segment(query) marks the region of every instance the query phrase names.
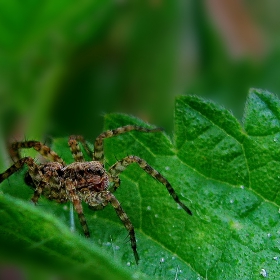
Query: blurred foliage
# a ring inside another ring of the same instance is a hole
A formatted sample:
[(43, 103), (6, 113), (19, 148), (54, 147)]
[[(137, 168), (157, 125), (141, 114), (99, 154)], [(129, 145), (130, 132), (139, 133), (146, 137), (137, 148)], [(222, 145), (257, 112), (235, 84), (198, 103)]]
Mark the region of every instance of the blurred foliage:
[[(277, 10), (279, 4), (274, 1), (258, 1), (258, 6), (252, 1), (228, 1), (234, 8), (228, 18), (217, 21), (227, 10), (226, 5), (221, 5), (222, 1), (146, 0), (127, 1), (123, 0), (42, 1), (28, 0), (23, 2), (15, 0), (1, 0), (0, 7), (0, 133), (1, 138), (0, 147), (2, 154), (1, 162), (6, 161), (8, 157), (4, 152), (3, 138), (17, 139), (28, 138), (44, 139), (47, 134), (54, 137), (80, 133), (90, 140), (103, 129), (102, 114), (112, 112), (122, 112), (132, 114), (164, 127), (168, 131), (172, 131), (172, 116), (175, 95), (185, 93), (201, 95), (217, 100), (232, 110), (240, 117), (244, 101), (249, 87), (262, 87), (277, 93), (280, 89), (280, 85), (278, 77), (280, 61), (278, 28), (278, 15), (274, 12), (272, 17), (269, 12)], [(224, 33), (220, 31), (219, 25), (234, 26), (235, 33), (230, 29), (225, 32), (238, 45), (248, 45), (246, 34), (239, 35), (251, 29), (245, 27), (250, 24), (261, 33), (260, 44), (266, 44), (262, 51), (248, 50), (237, 57), (232, 56), (230, 49), (225, 42)], [(246, 20), (241, 21), (237, 16), (239, 9)]]

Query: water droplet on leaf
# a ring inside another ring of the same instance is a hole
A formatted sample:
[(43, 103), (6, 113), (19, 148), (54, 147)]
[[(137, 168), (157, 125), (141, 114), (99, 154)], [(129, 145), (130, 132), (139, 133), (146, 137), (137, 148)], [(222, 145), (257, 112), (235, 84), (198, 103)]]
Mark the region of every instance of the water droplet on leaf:
[(266, 270), (265, 269), (261, 269), (260, 274), (261, 275), (264, 277), (267, 277), (268, 275)]

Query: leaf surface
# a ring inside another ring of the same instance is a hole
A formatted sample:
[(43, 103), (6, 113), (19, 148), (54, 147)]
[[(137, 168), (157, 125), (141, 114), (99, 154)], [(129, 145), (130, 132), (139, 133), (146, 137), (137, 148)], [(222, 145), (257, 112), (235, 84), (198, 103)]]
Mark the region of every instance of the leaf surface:
[[(279, 279), (280, 237), (279, 209), (280, 205), (279, 194), (280, 181), (279, 172), (279, 134), (280, 106), (278, 98), (269, 92), (253, 89), (249, 93), (244, 116), (244, 129), (228, 110), (211, 102), (190, 96), (177, 97), (175, 112), (175, 130), (172, 139), (164, 133), (150, 133), (132, 132), (105, 140), (106, 168), (128, 155), (136, 155), (144, 159), (168, 179), (180, 198), (193, 212), (193, 216), (187, 215), (172, 199), (163, 185), (153, 179), (136, 165), (129, 166), (121, 175), (121, 185), (115, 194), (135, 227), (140, 263), (136, 266), (127, 236), (127, 233), (110, 205), (103, 210), (94, 212), (83, 206), (92, 236), (91, 240), (85, 241), (76, 218), (76, 234), (70, 234), (66, 227), (70, 227), (68, 208), (41, 198), (40, 207), (27, 206), (25, 202), (6, 198), (6, 193), (27, 200), (33, 193), (23, 185), (23, 172), (13, 176), (0, 186), (3, 192), (1, 212), (7, 218), (0, 225), (1, 240), (13, 248), (13, 244), (20, 244), (26, 240), (35, 240), (36, 246), (24, 247), (32, 256), (44, 255), (49, 259), (56, 249), (57, 262), (72, 264), (76, 267), (90, 259), (83, 267), (87, 268), (102, 259), (109, 273), (116, 267), (115, 277), (121, 277), (122, 273), (128, 273), (132, 278), (139, 277), (144, 280), (143, 274), (154, 279), (258, 279), (266, 277), (270, 279)], [(128, 124), (136, 124), (149, 127), (149, 125), (135, 118), (120, 114), (105, 115), (105, 129), (111, 129)], [(54, 139), (53, 149), (68, 162), (72, 162), (71, 154), (67, 146), (67, 139)], [(35, 220), (43, 219), (41, 223), (26, 226), (21, 220), (14, 222), (13, 216), (23, 216), (22, 220), (26, 219), (24, 206), (28, 208)], [(73, 254), (67, 255), (68, 248), (65, 243), (73, 242), (76, 257), (73, 264)], [(20, 224), (24, 233), (17, 234), (15, 223)], [(60, 260), (61, 250), (67, 257)], [(56, 231), (53, 225), (64, 230)]]

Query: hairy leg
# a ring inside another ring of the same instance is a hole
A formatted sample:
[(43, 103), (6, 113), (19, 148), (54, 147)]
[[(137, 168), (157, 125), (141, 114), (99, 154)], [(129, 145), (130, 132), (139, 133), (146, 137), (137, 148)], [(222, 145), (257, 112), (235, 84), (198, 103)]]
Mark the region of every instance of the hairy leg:
[(113, 194), (108, 191), (107, 191), (103, 193), (104, 200), (109, 201), (115, 210), (117, 214), (127, 230), (129, 234), (131, 245), (136, 263), (137, 265), (139, 261), (139, 256), (137, 252), (137, 248), (135, 234), (134, 228), (130, 220), (127, 215), (124, 211), (120, 204), (120, 203)]
[(83, 146), (88, 155), (89, 155), (91, 158), (93, 153), (88, 145), (85, 140), (83, 136), (79, 135), (71, 135), (69, 138), (68, 144), (72, 153), (73, 157), (76, 162), (81, 162), (85, 161), (84, 157), (82, 153), (78, 143), (81, 143)]
[(29, 173), (32, 177), (33, 178), (37, 179), (36, 182), (36, 187), (34, 191), (34, 193), (31, 200), (36, 204), (44, 187), (46, 183), (43, 178), (44, 178), (43, 174), (41, 172), (35, 162), (33, 158), (29, 157), (24, 157), (19, 160), (10, 167), (4, 173), (0, 174), (0, 183), (22, 168), (25, 163), (27, 165), (29, 169)]
[(75, 185), (71, 179), (66, 179), (65, 182), (66, 191), (68, 195), (69, 199), (72, 203), (76, 212), (77, 212), (80, 223), (84, 232), (84, 234), (86, 237), (90, 237), (90, 235), (87, 223), (84, 215), (81, 201), (76, 191)]
[(29, 168), (29, 169), (32, 173), (33, 174), (38, 174), (39, 172), (39, 170), (34, 160), (30, 157), (26, 157), (22, 158), (13, 164), (13, 165), (0, 175), (0, 183), (22, 168), (25, 163)]
[(58, 156), (58, 154), (53, 151), (47, 146), (40, 142), (36, 141), (25, 141), (21, 142), (15, 142), (10, 145), (11, 154), (14, 160), (18, 158), (19, 159), (20, 158), (19, 151), (21, 149), (26, 149), (33, 148), (45, 158), (49, 160), (54, 162), (58, 162), (64, 165), (65, 165), (64, 161)]
[(118, 175), (125, 170), (127, 166), (133, 163), (137, 163), (142, 169), (154, 178), (163, 184), (166, 188), (176, 203), (178, 203), (189, 215), (193, 215), (190, 209), (185, 205), (181, 202), (175, 191), (171, 185), (166, 178), (153, 168), (149, 165), (148, 165), (146, 161), (136, 156), (128, 156), (123, 159), (117, 162), (111, 167), (110, 168), (108, 172), (111, 177), (111, 179), (114, 183), (116, 189), (119, 185), (119, 180)]
[(131, 131), (137, 131), (149, 133), (152, 132), (158, 132), (162, 130), (160, 128), (150, 129), (134, 125), (128, 125), (126, 126), (120, 127), (112, 130), (108, 130), (100, 134), (96, 139), (94, 145), (94, 153), (93, 160), (98, 161), (102, 163), (104, 162), (104, 154), (103, 139), (112, 137)]

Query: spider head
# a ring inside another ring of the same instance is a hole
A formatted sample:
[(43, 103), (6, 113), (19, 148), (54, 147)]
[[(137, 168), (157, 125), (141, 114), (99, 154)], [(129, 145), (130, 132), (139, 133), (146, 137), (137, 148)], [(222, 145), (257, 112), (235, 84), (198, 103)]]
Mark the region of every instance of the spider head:
[(96, 161), (91, 161), (89, 162), (76, 162), (69, 165), (65, 168), (65, 178), (71, 178), (75, 183), (77, 189), (82, 188), (86, 188), (92, 191), (102, 191), (107, 189), (109, 184), (109, 179), (107, 174), (103, 166), (100, 162)]
[(90, 190), (99, 191), (107, 190), (109, 182), (108, 176), (103, 166), (100, 162), (96, 161), (93, 161), (89, 162), (85, 162), (84, 164), (83, 175), (87, 182), (87, 185)]

